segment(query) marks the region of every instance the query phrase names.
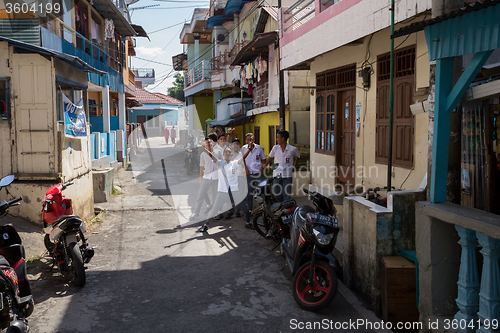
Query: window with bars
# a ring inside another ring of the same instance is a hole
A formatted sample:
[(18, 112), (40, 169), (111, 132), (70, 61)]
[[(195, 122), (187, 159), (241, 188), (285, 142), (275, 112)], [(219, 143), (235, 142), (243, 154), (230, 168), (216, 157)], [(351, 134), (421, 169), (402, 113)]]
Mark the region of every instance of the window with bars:
[[(413, 165), (414, 139), (414, 117), (410, 109), (410, 105), (413, 104), (414, 84), (415, 62), (415, 45), (395, 51), (394, 88), (393, 117), (393, 152), (392, 165), (410, 169)], [(389, 106), (390, 74), (390, 54), (378, 55), (377, 62), (377, 88), (376, 111), (376, 142), (375, 157), (376, 163), (383, 164), (388, 164), (388, 140)]]
[(337, 92), (344, 90), (347, 88), (355, 87), (356, 75), (356, 64), (344, 66), (316, 74), (316, 79), (317, 92), (316, 105), (316, 145), (315, 152), (332, 155), (335, 153), (335, 121), (338, 103)]

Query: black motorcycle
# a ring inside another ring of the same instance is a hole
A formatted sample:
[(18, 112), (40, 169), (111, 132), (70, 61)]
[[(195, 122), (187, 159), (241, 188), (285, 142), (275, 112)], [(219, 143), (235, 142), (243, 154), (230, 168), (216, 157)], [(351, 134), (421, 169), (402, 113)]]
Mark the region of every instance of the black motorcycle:
[[(18, 233), (12, 225), (0, 226), (0, 325), (0, 329), (6, 329), (5, 333), (24, 333), (29, 331), (29, 327), (27, 319), (34, 310), (34, 303), (26, 271), (25, 251)], [(4, 201), (0, 201), (0, 217), (7, 215), (8, 209), (12, 206), (18, 205), (22, 198), (20, 197), (8, 202)], [(0, 181), (0, 188), (9, 185), (14, 179), (13, 175), (4, 177)]]
[(337, 217), (335, 218), (336, 210), (333, 204), (332, 200), (316, 192), (311, 192), (304, 189), (304, 191), (314, 203), (316, 209), (306, 205), (295, 210), (290, 228), (290, 238), (284, 238), (282, 242), (282, 253), (285, 257), (293, 276), (293, 292), (294, 298), (301, 308), (311, 311), (318, 311), (329, 305), (336, 295), (338, 284), (336, 272), (340, 272), (340, 266), (337, 260), (331, 253), (335, 246), (339, 230)]
[(187, 175), (190, 175), (197, 169), (198, 165), (197, 160), (198, 148), (196, 147), (188, 147), (186, 148), (185, 149), (185, 166), (187, 173)]
[(256, 186), (253, 193), (254, 201), (258, 204), (252, 211), (251, 217), (254, 228), (262, 237), (274, 239), (274, 240), (280, 242), (284, 238), (289, 238), (289, 229), (288, 225), (292, 219), (292, 215), (297, 205), (294, 199), (283, 202), (277, 202), (272, 194), (273, 178), (267, 178)]

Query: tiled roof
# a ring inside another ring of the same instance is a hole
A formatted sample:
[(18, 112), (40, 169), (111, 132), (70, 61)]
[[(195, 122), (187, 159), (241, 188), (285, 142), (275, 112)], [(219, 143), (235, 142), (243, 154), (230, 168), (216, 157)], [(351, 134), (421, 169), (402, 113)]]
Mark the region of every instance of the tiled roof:
[(500, 4), (500, 0), (479, 0), (475, 2), (470, 3), (465, 6), (461, 8), (442, 15), (431, 19), (413, 23), (396, 31), (393, 36), (394, 38), (402, 36), (419, 31), (423, 30), (427, 26), (435, 24), (440, 22), (472, 12), (492, 6)]
[(181, 105), (184, 103), (170, 96), (160, 93), (153, 93), (139, 87), (136, 87), (136, 99), (141, 102), (144, 103), (156, 103), (176, 105)]

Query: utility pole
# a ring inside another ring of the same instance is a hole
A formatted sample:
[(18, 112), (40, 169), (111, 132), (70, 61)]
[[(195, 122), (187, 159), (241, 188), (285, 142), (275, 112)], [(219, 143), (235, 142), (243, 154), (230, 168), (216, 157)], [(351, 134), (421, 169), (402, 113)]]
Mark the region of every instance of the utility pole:
[(395, 1), (391, 0), (391, 32), (390, 65), (390, 80), (389, 103), (388, 136), (388, 159), (387, 182), (387, 192), (391, 191), (392, 185), (392, 167), (393, 133), (393, 105), (394, 89), (393, 85), (394, 81), (394, 37), (393, 39), (394, 31), (394, 21)]
[(278, 44), (278, 58), (279, 80), (279, 108), (280, 128), (285, 131), (285, 103), (284, 80), (284, 73), (281, 67), (281, 59), (282, 55), (281, 50), (281, 41), (283, 29), (282, 28), (282, 20), (283, 22), (282, 13), (282, 5), (281, 0), (278, 0), (279, 20)]

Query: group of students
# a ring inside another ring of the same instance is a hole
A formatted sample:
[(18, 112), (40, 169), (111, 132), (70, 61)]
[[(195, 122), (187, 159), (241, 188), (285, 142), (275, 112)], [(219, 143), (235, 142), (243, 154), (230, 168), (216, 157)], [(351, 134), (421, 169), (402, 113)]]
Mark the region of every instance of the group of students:
[[(261, 146), (255, 143), (255, 139), (253, 133), (247, 133), (245, 137), (246, 144), (242, 147), (239, 139), (233, 139), (230, 145), (226, 142), (226, 135), (211, 133), (205, 139), (204, 151), (200, 157), (200, 188), (194, 212), (190, 220), (198, 219), (204, 200), (210, 207), (207, 216), (216, 219), (222, 218), (223, 207), (228, 204), (235, 207), (237, 217), (241, 211), (244, 215), (247, 228), (253, 229), (250, 219), (250, 213), (253, 206), (253, 192), (256, 186), (265, 178), (264, 171), (265, 167), (273, 161), (278, 165), (273, 172), (274, 181), (273, 190), (277, 202), (290, 200), (292, 184), (292, 173), (300, 156), (298, 149), (288, 144), (289, 132), (282, 130), (277, 133), (277, 144), (272, 149), (267, 159)], [(197, 231), (204, 232), (209, 228), (209, 220)]]

